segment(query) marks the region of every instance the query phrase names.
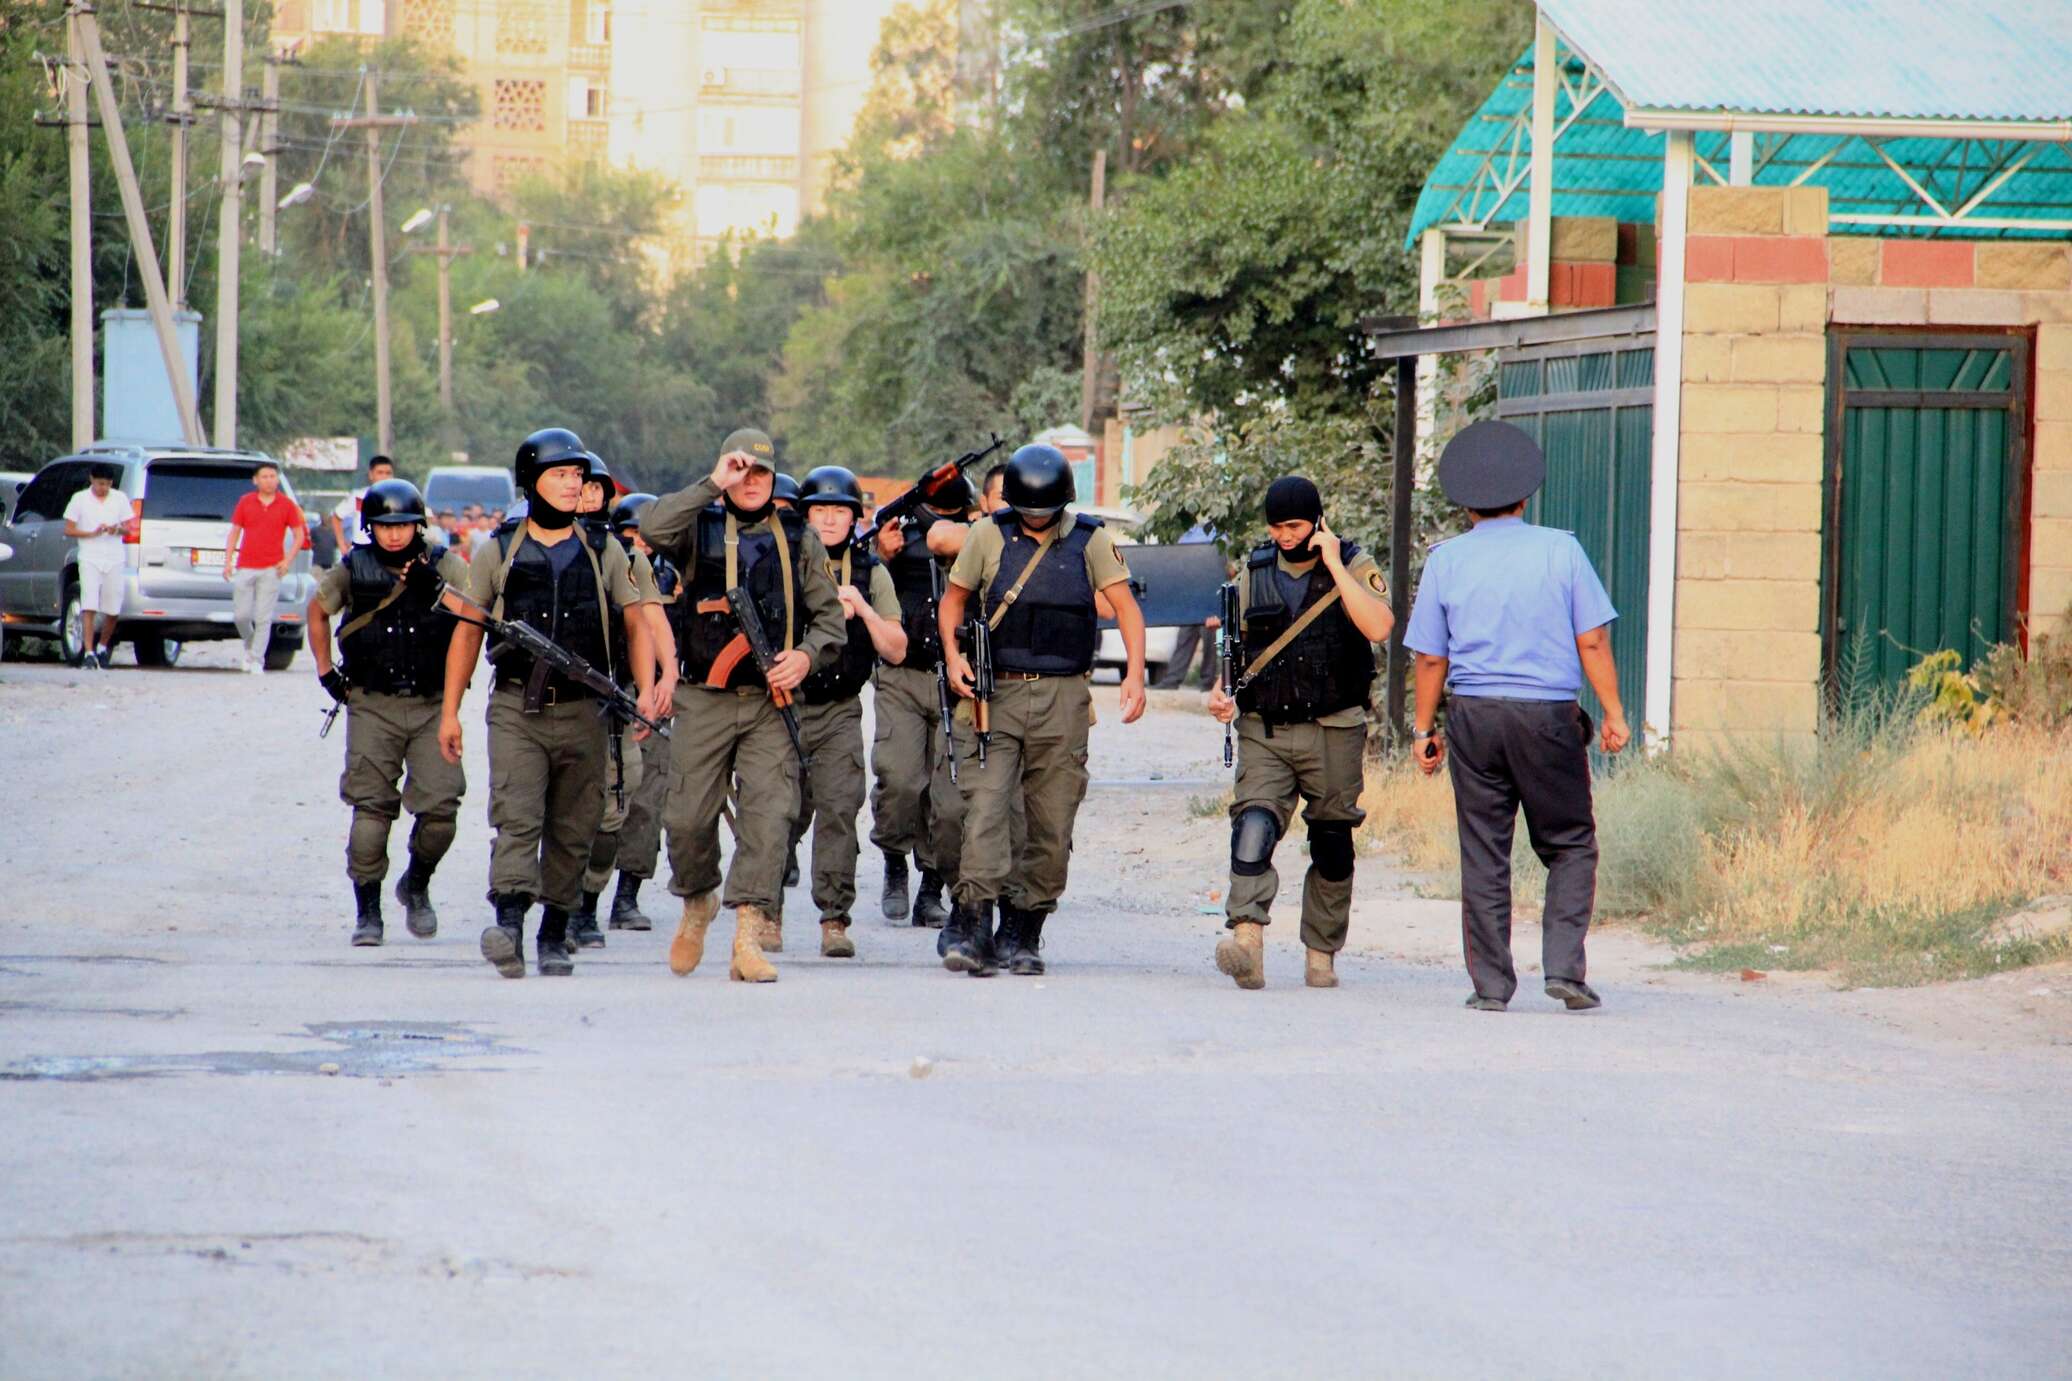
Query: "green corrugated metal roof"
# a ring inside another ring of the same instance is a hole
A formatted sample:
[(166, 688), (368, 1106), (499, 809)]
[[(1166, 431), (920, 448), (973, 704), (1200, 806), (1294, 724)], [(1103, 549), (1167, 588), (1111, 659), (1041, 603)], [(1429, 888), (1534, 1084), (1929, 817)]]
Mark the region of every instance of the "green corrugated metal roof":
[[(1434, 167), (1416, 205), (1406, 242), (1411, 247), (1426, 228), (1440, 224), (1502, 225), (1527, 218), (1532, 55), (1529, 48), (1480, 108)], [(1625, 128), (1623, 107), (1613, 89), (1591, 86), (1596, 93), (1577, 114), (1565, 93), (1557, 96), (1552, 207), (1555, 216), (1611, 216), (1623, 221), (1651, 223), (1662, 178), (1663, 135)], [(1976, 213), (2005, 219), (2072, 220), (2072, 149), (2063, 143), (1905, 138), (1880, 140), (1881, 148), (1946, 207), (1954, 211), (2017, 159), (2030, 160), (1992, 192)], [(1755, 185), (1786, 185), (1824, 158), (1829, 158), (1806, 182), (1829, 189), (1831, 214), (1885, 215), (1923, 213), (1926, 209), (1866, 139), (1854, 135), (1755, 135)], [(1989, 230), (1971, 226), (1943, 230), (1835, 224), (1833, 234), (1934, 235), (1962, 238), (2072, 238), (2065, 230)], [(1695, 151), (1724, 177), (1729, 166), (1726, 133), (1696, 134)], [(1586, 67), (1564, 47), (1564, 73), (1570, 88), (1582, 90)], [(1604, 73), (1615, 86), (1623, 80), (1617, 72)]]
[(1643, 109), (2045, 121), (2072, 118), (2072, 0), (1770, 0), (1669, 4), (1659, 0), (1541, 0), (1540, 12), (1599, 68), (1629, 106)]

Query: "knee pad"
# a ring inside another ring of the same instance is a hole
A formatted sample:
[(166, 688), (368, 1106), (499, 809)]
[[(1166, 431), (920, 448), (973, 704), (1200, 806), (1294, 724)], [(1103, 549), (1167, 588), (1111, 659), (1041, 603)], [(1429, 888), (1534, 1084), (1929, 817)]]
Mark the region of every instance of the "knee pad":
[(1324, 822), (1307, 826), (1312, 864), (1319, 876), (1328, 881), (1342, 881), (1353, 875), (1355, 855), (1351, 822)]
[(1258, 806), (1249, 806), (1239, 812), (1232, 823), (1231, 870), (1234, 875), (1244, 877), (1259, 876), (1267, 871), (1281, 832), (1279, 823), (1272, 812)]

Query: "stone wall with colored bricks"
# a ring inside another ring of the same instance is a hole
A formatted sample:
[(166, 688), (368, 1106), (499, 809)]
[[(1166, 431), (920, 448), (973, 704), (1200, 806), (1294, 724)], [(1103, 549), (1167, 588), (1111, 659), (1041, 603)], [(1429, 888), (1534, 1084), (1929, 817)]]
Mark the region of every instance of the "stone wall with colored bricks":
[(1829, 236), (1826, 192), (1819, 188), (1698, 187), (1689, 194), (1672, 736), (1686, 747), (1734, 733), (1812, 733), (1818, 717), (1821, 520), (1828, 327), (1841, 326), (2033, 328), (2036, 341), (2026, 608), (2035, 631), (2059, 626), (2072, 599), (2072, 247), (2062, 242), (1978, 242)]

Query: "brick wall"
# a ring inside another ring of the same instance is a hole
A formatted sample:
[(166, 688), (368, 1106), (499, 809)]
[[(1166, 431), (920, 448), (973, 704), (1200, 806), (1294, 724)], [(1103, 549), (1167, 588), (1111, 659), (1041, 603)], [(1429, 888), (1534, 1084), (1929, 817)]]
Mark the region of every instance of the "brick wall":
[(1818, 188), (1700, 188), (1691, 191), (1687, 245), (1672, 739), (1686, 746), (1731, 732), (1810, 734), (1818, 724), (1819, 608), (1828, 260), (1826, 192)]
[(2072, 247), (2060, 242), (1962, 242), (1828, 236), (1826, 192), (1819, 188), (1699, 187), (1690, 193), (1686, 272), (1673, 721), (1674, 739), (1687, 746), (1737, 732), (1811, 733), (1818, 716), (1820, 531), (1828, 325), (2034, 327), (2036, 350), (2028, 612), (2038, 631), (2058, 626), (2072, 597)]

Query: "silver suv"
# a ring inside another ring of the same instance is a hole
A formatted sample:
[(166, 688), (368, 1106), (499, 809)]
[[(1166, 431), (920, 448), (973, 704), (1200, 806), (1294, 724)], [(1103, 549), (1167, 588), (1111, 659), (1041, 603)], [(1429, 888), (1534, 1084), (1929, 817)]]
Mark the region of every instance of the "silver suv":
[[(132, 643), (140, 666), (173, 666), (184, 643), (235, 638), (231, 587), (221, 574), (231, 515), (240, 496), (253, 490), (252, 477), (261, 462), (274, 463), (261, 453), (194, 447), (142, 447), (99, 443), (47, 464), (15, 493), (1, 494), (0, 544), (14, 549), (0, 564), (0, 612), (11, 633), (56, 637), (68, 664), (79, 665), (84, 655), (75, 540), (64, 535), (63, 511), (72, 496), (87, 486), (91, 465), (109, 462), (121, 470), (116, 485), (136, 506), (140, 518), (126, 538), (126, 590), (116, 636)], [(284, 579), (265, 662), (268, 670), (284, 670), (304, 643), (303, 611), (315, 587), (306, 540)], [(284, 474), (280, 492), (295, 498)]]

